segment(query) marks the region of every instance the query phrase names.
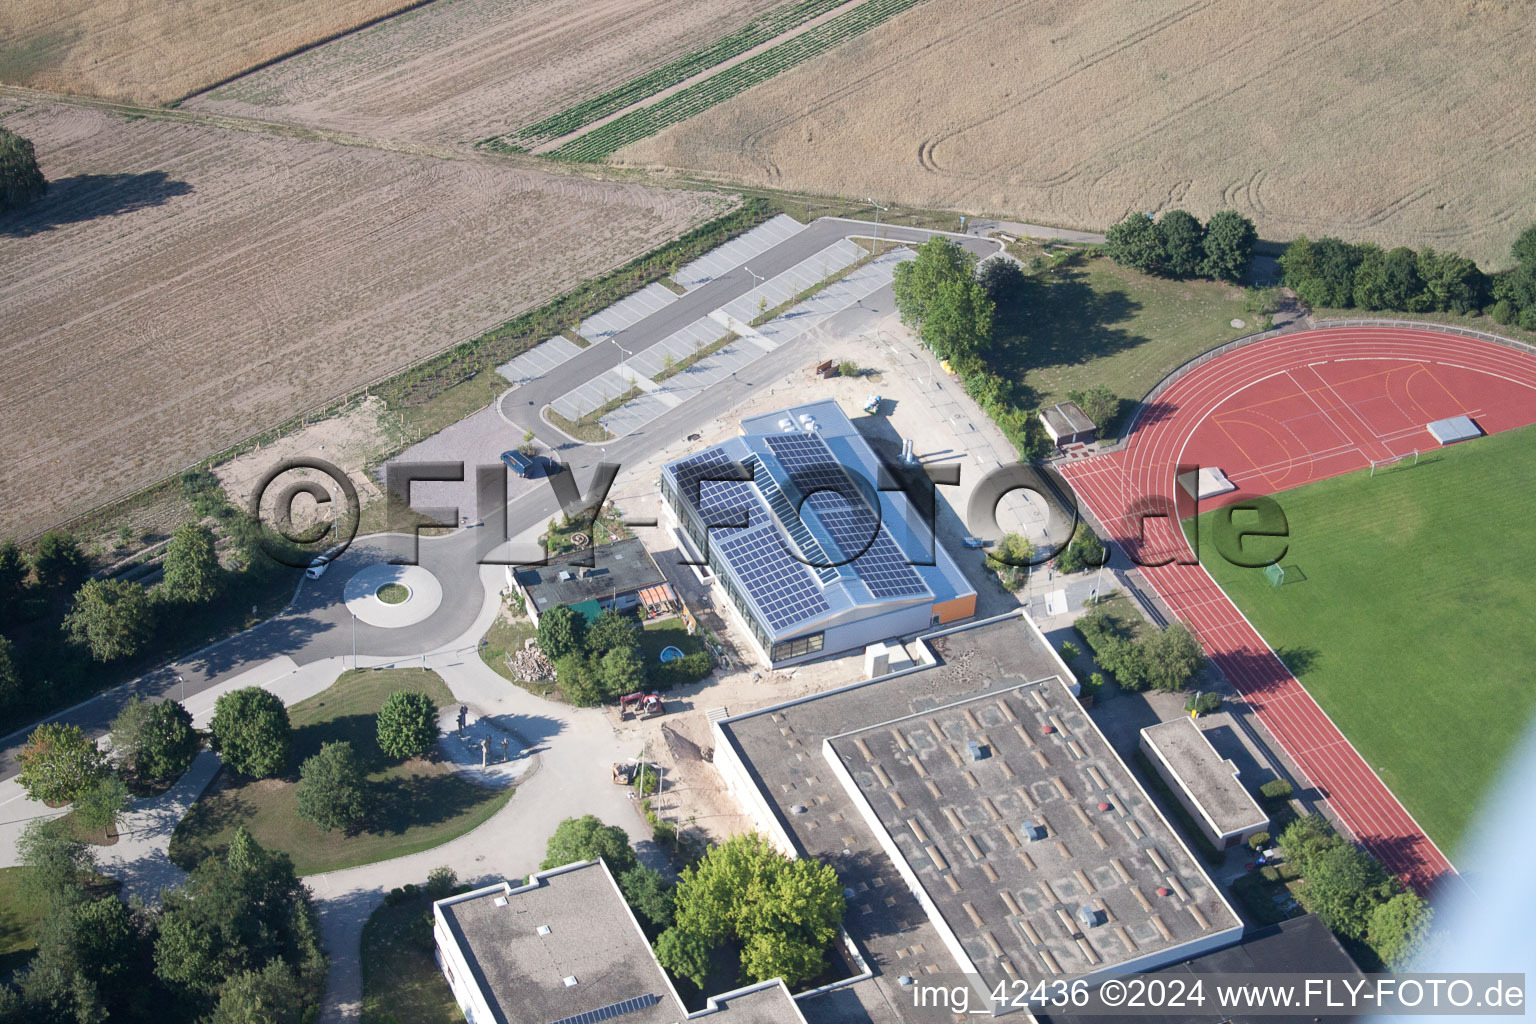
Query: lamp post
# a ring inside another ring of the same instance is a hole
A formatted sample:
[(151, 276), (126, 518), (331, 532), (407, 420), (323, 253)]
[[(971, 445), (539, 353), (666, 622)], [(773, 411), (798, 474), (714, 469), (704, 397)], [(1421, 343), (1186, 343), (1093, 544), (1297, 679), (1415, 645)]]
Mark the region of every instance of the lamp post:
[(766, 278), (758, 274), (749, 267), (743, 265), (743, 269), (754, 278), (755, 282), (760, 286), (766, 282)]
[(352, 628), (352, 640), (354, 663), (354, 671), (358, 670), (358, 662), (356, 632), (356, 617), (355, 612), (349, 612), (351, 618)]
[(621, 346), (617, 342), (613, 337), (609, 337), (608, 340), (618, 348), (621, 353), (621, 376), (626, 376), (626, 357), (632, 357), (633, 353)]
[(185, 682), (183, 674), (178, 673), (176, 677), (180, 686), (180, 701), (184, 706), (185, 702)]
[(880, 212), (889, 210), (889, 206), (883, 206), (878, 203), (871, 197), (866, 197), (866, 201), (870, 203), (875, 209), (875, 233), (873, 250), (874, 255), (878, 255), (879, 230), (879, 224)]

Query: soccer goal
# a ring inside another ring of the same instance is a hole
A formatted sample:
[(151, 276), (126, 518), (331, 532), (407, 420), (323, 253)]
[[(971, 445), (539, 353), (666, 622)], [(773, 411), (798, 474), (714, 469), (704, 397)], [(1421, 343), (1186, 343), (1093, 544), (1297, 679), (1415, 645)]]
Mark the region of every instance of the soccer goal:
[(1285, 578), (1285, 571), (1282, 566), (1277, 563), (1265, 567), (1264, 574), (1273, 587), (1281, 586), (1284, 582)]
[(1384, 470), (1401, 466), (1416, 466), (1419, 460), (1420, 450), (1413, 450), (1412, 452), (1401, 455), (1379, 460), (1371, 460), (1370, 469), (1370, 476), (1374, 477), (1378, 469)]

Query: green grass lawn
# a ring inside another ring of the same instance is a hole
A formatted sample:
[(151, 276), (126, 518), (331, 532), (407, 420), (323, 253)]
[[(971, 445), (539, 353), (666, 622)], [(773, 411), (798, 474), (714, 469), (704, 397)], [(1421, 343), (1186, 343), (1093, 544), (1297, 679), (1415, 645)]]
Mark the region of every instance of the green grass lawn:
[(1482, 798), (1531, 718), (1536, 694), (1530, 683), (1530, 666), (1536, 663), (1536, 633), (1530, 629), (1531, 566), (1536, 566), (1536, 538), (1528, 522), (1536, 495), (1536, 428), (1524, 428), (1427, 454), (1416, 465), (1370, 475), (1361, 472), (1300, 487), (1277, 496), (1289, 519), (1290, 547), (1281, 563), (1290, 581), (1276, 589), (1259, 569), (1237, 568), (1219, 557), (1210, 541), (1210, 513), (1202, 517), (1203, 559), (1211, 573), (1429, 834), (1452, 858)]
[(362, 1024), (462, 1024), (464, 1018), (445, 979), (433, 958), (430, 903), (423, 898), (394, 906), (380, 906), (365, 924), (361, 939), (361, 960), (363, 993)]
[(640, 637), (643, 662), (647, 670), (648, 685), (659, 686), (673, 685), (697, 680), (671, 677), (663, 672), (660, 652), (668, 646), (675, 646), (687, 655), (708, 651), (701, 637), (688, 635), (685, 623), (679, 615), (644, 624)]
[[(453, 702), (452, 694), (435, 673), (412, 669), (346, 672), (330, 688), (287, 709), (294, 732), (289, 774), (281, 778), (251, 781), (224, 770), (178, 826), (170, 843), (170, 859), (188, 870), (210, 852), (223, 851), (237, 826), (243, 825), (262, 846), (289, 854), (299, 875), (306, 875), (389, 859), (435, 847), (476, 827), (504, 805), (512, 790), (484, 788), (464, 778), (445, 765), (425, 758), (398, 762), (386, 757), (377, 745), (375, 715), (389, 694), (402, 688), (426, 692), (442, 707)], [(349, 740), (367, 772), (372, 810), (368, 821), (359, 833), (324, 832), (297, 815), (298, 767), (325, 742)]]
[[(1205, 280), (1177, 281), (1149, 276), (1114, 264), (1110, 259), (1079, 256), (1064, 266), (1031, 273), (1021, 299), (997, 310), (997, 343), (987, 357), (995, 372), (1026, 387), (1030, 393), (1020, 401), (1027, 406), (1065, 401), (1068, 392), (1104, 384), (1122, 398), (1122, 415), (1168, 372), (1204, 351), (1259, 329), (1262, 317), (1248, 311), (1248, 295), (1239, 287)], [(1234, 329), (1230, 320), (1243, 318), (1248, 326)]]

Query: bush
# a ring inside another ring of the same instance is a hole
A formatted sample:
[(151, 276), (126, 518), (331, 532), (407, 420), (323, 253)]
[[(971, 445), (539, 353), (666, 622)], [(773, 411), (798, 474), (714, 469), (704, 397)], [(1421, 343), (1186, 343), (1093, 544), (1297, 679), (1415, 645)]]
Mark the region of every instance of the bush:
[(1272, 838), (1268, 832), (1261, 831), (1252, 835), (1247, 841), (1247, 845), (1254, 851), (1259, 851), (1268, 846)]
[(366, 785), (360, 765), (350, 743), (342, 741), (324, 743), (319, 752), (305, 760), (301, 766), (296, 808), (300, 816), (327, 832), (337, 829), (347, 831), (357, 827), (367, 812)]
[(380, 748), (387, 756), (402, 760), (423, 755), (431, 748), (438, 736), (438, 707), (429, 695), (417, 691), (401, 690), (393, 693), (386, 699), (376, 717), (377, 740)]
[(1057, 558), (1057, 568), (1064, 573), (1071, 573), (1086, 569), (1097, 569), (1107, 562), (1108, 554), (1102, 542), (1087, 525), (1081, 527), (1069, 545)]
[(43, 723), (32, 732), (16, 757), (20, 768), (17, 781), (32, 799), (55, 805), (72, 801), (109, 772), (104, 756), (78, 726), (58, 723)]
[(1185, 710), (1199, 714), (1212, 714), (1220, 710), (1222, 703), (1222, 697), (1215, 692), (1207, 691), (1192, 696), (1185, 704)]
[(707, 676), (713, 670), (715, 665), (713, 655), (706, 650), (685, 654), (682, 658), (669, 662), (657, 661), (646, 666), (650, 684), (657, 689), (663, 690), (679, 685), (695, 682)]
[(267, 690), (252, 686), (229, 692), (218, 698), (211, 723), (212, 745), (231, 769), (255, 779), (280, 775), (286, 768), (291, 745), (291, 728), (286, 710), (281, 700)]
[(845, 360), (839, 363), (837, 369), (840, 376), (852, 378), (857, 377), (860, 373), (860, 368), (856, 362)]
[(1068, 641), (1063, 641), (1060, 647), (1060, 652), (1062, 659), (1069, 662), (1080, 656), (1081, 652), (1069, 639)]
[(427, 898), (434, 902), (448, 897), (453, 894), (458, 884), (456, 873), (450, 868), (446, 866), (439, 866), (428, 873), (425, 889)]
[(1266, 782), (1260, 787), (1260, 793), (1266, 800), (1275, 801), (1287, 800), (1293, 795), (1293, 786), (1288, 780), (1276, 778)]
[(1080, 680), (1080, 693), (1081, 697), (1095, 698), (1100, 694), (1107, 681), (1104, 675), (1099, 672), (1094, 672), (1085, 680)]
[(77, 795), (74, 806), (74, 811), (79, 822), (88, 830), (109, 834), (114, 830), (129, 801), (129, 796), (126, 786), (120, 777), (107, 773), (98, 778)]

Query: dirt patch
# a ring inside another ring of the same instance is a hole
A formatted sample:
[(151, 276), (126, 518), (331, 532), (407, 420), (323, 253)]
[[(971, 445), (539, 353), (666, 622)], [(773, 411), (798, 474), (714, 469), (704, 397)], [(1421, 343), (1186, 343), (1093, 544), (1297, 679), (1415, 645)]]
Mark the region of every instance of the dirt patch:
[(172, 473), (208, 454), (456, 344), (670, 239), (717, 211), (720, 202), (688, 193), (518, 170), (489, 159), (444, 160), (151, 119), (133, 119), (62, 104), (37, 104), (4, 115), (5, 126), (32, 138), (52, 187), (48, 196), (0, 228), (0, 309), (11, 310), (0, 329), (7, 372), (0, 388), (0, 535), (30, 533)]
[(1460, 250), (1490, 266), (1506, 265), (1513, 236), (1536, 216), (1536, 138), (1527, 116), (1536, 100), (1536, 66), (1525, 57), (1529, 9), (1516, 3), (1356, 0), (1319, 6), (1296, 0), (1256, 6), (1235, 0), (1197, 0), (1172, 7), (1117, 0), (1107, 5), (995, 0), (961, 4), (932, 0), (839, 48), (615, 155), (623, 163), (671, 167), (763, 185), (862, 196), (1099, 231), (1131, 211), (1184, 207), (1201, 216), (1232, 207), (1255, 219), (1264, 238), (1287, 239), (1299, 233)]
[(644, 71), (730, 31), (780, 0), (608, 0), (600, 5), (581, 0), (459, 0), (428, 5), (265, 68), (187, 102), (186, 107), (366, 133), (373, 136), (436, 142), (469, 142), (499, 135), (615, 86)]
[(0, 37), (5, 43), (0, 61), (0, 81), (58, 92), (93, 95), (148, 104), (165, 104), (276, 57), (407, 6), (409, 0), (332, 0), (320, 5), (301, 0), (179, 0), (175, 3), (145, 3), (138, 0), (51, 0), (39, 3), (17, 2), (0, 6)]

